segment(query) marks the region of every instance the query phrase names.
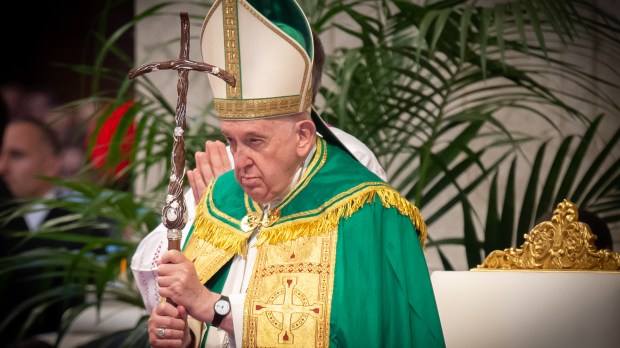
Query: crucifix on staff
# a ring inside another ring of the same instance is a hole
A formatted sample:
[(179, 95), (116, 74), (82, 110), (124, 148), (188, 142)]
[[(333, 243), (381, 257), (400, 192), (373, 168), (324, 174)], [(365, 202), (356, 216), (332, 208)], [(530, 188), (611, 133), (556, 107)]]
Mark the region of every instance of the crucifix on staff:
[(183, 179), (185, 175), (185, 139), (184, 135), (186, 126), (186, 108), (188, 85), (188, 75), (190, 70), (209, 73), (220, 78), (234, 88), (236, 82), (235, 77), (223, 69), (203, 62), (189, 61), (189, 20), (187, 12), (181, 12), (180, 16), (181, 20), (181, 42), (179, 59), (171, 61), (148, 63), (131, 70), (128, 75), (130, 79), (151, 72), (161, 70), (177, 70), (178, 76), (177, 91), (178, 95), (175, 118), (175, 126), (173, 134), (173, 150), (171, 156), (171, 171), (167, 193), (162, 213), (163, 224), (167, 228), (168, 250), (180, 250), (181, 235), (187, 221), (187, 211), (183, 195)]

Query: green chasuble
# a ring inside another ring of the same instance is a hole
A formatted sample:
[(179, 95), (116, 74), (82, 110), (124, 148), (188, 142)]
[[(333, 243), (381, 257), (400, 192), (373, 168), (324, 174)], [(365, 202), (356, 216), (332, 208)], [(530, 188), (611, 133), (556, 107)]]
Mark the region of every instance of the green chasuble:
[(198, 208), (195, 222), (183, 253), (194, 262), (199, 276), (214, 291), (221, 291), (231, 259), (235, 254), (246, 255), (248, 237), (258, 228), (258, 254), (246, 296), (243, 329), (243, 346), (302, 347), (445, 347), (444, 339), (431, 282), (422, 247), (426, 234), (426, 228), (417, 208), (344, 151), (318, 138), (316, 153), (300, 181), (275, 209), (265, 213), (246, 196), (230, 171), (212, 182)]

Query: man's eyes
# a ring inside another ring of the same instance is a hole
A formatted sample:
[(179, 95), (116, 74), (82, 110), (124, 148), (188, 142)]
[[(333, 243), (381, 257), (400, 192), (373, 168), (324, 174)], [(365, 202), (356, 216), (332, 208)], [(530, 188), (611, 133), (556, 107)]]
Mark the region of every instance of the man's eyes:
[(9, 151), (8, 156), (6, 156), (14, 160), (21, 159), (26, 157), (26, 153), (25, 153), (21, 151)]
[[(259, 137), (250, 137), (241, 140), (241, 144), (244, 144), (245, 146), (254, 147), (262, 146), (265, 142), (265, 138)], [(232, 148), (236, 147), (237, 143), (233, 138), (225, 138), (226, 143)]]
[(248, 139), (248, 141), (249, 144), (254, 144), (254, 145), (262, 143), (264, 140), (261, 138), (252, 138)]

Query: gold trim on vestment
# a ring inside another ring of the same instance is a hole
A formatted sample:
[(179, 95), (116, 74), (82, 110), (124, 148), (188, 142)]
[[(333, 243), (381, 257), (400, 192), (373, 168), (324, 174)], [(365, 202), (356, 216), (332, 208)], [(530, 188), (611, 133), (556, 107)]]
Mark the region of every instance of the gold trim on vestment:
[(336, 229), (341, 219), (347, 219), (367, 204), (371, 204), (378, 197), (384, 207), (397, 209), (400, 214), (409, 217), (418, 232), (421, 245), (424, 250), (427, 233), (426, 225), (417, 207), (407, 200), (395, 189), (383, 182), (375, 182), (363, 183), (335, 196), (316, 208), (298, 213), (281, 216), (282, 209), (306, 188), (308, 184), (324, 165), (327, 157), (324, 140), (317, 140), (316, 153), (302, 177), (287, 196), (266, 217), (272, 217), (265, 220), (259, 206), (244, 193), (244, 203), (247, 213), (245, 223), (226, 214), (215, 206), (211, 192), (218, 179), (213, 180), (208, 186), (202, 200), (197, 207), (192, 236), (186, 248), (187, 257), (192, 260), (200, 260), (200, 256), (215, 249), (219, 250), (217, 256), (209, 265), (201, 266), (200, 278), (205, 282), (236, 254), (246, 256), (248, 239), (259, 222), (261, 226), (258, 236), (257, 245), (275, 245), (296, 240), (303, 237), (316, 237)]
[[(216, 180), (212, 180), (197, 207), (193, 231), (183, 251), (186, 257), (194, 262), (199, 278), (203, 283), (208, 280), (224, 265), (236, 254), (245, 255), (247, 251), (247, 240), (252, 232), (244, 232), (229, 225), (214, 217), (206, 209), (206, 198), (209, 197), (210, 201), (209, 205), (213, 205), (211, 192)], [(234, 219), (220, 211), (212, 212), (221, 219), (236, 222), (236, 227), (240, 224), (239, 220)]]
[(401, 215), (408, 216), (414, 224), (419, 233), (419, 240), (424, 249), (427, 232), (426, 226), (417, 207), (412, 204), (399, 194), (396, 190), (381, 182), (376, 183), (364, 183), (334, 197), (318, 208), (282, 217), (277, 225), (262, 229), (258, 236), (257, 245), (268, 244), (276, 244), (296, 239), (303, 236), (317, 236), (337, 227), (341, 218), (347, 219), (364, 206), (373, 202), (378, 195), (383, 206), (396, 208)]
[[(375, 185), (363, 184), (336, 196), (319, 208), (281, 218), (274, 226), (262, 228), (258, 234), (257, 246), (275, 245), (295, 240), (304, 237), (317, 237), (337, 228), (340, 219), (345, 219), (351, 216), (365, 205), (373, 202), (378, 197), (386, 208), (394, 207), (402, 215), (409, 217), (419, 233), (419, 240), (424, 250), (427, 231), (426, 226), (417, 207), (404, 198), (394, 189), (378, 181)], [(210, 218), (204, 201), (199, 204), (197, 208), (193, 234), (186, 250), (194, 247), (195, 251), (188, 251), (188, 258), (193, 259), (207, 251), (207, 247), (218, 249), (222, 254), (218, 262), (211, 267), (204, 267), (207, 280), (236, 253), (240, 255), (246, 255), (247, 241), (252, 231), (244, 232), (216, 219)], [(202, 240), (205, 244), (199, 244), (196, 240)]]
[(291, 201), (301, 192), (302, 192), (311, 181), (314, 176), (319, 172), (319, 169), (323, 167), (327, 159), (326, 142), (323, 140), (317, 137), (315, 153), (302, 176), (297, 184), (293, 188), (289, 194), (278, 204), (277, 209), (282, 209)]
[(244, 311), (244, 323), (243, 346), (252, 347), (304, 347), (329, 347), (329, 334), (337, 239), (337, 228), (320, 236), (303, 237), (278, 244), (263, 245), (259, 251), (246, 297)]

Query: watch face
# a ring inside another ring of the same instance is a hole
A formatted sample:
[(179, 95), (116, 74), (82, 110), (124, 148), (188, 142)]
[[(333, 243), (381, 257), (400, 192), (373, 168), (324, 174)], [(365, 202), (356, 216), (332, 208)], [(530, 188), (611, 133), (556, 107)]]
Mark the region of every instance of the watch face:
[(217, 311), (215, 312), (221, 315), (225, 315), (229, 313), (230, 311), (230, 302), (221, 299), (217, 301), (214, 306), (214, 310)]

